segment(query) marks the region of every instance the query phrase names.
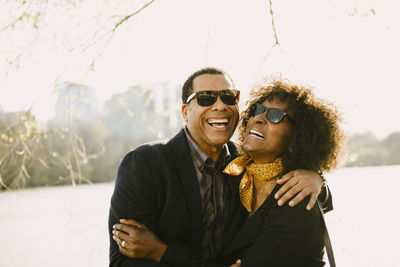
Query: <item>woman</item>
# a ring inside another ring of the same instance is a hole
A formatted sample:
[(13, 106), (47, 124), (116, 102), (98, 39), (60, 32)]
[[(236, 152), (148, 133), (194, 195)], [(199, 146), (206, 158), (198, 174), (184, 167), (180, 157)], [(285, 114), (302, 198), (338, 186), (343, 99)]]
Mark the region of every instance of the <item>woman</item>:
[(277, 203), (273, 196), (280, 186), (276, 184), (276, 180), (284, 174), (298, 168), (325, 172), (330, 170), (337, 165), (337, 158), (341, 150), (344, 138), (343, 134), (339, 127), (340, 117), (333, 107), (314, 97), (311, 90), (287, 83), (281, 79), (272, 79), (269, 84), (264, 84), (254, 89), (251, 93), (248, 108), (241, 114), (240, 134), (239, 138), (243, 155), (233, 161), (226, 167), (225, 172), (232, 175), (242, 175), (240, 186), (240, 200), (248, 212), (249, 218), (232, 242), (225, 250), (224, 259), (225, 264), (233, 264), (237, 259), (241, 259), (241, 266), (323, 266), (323, 250), (324, 246), (322, 221), (318, 205), (314, 205), (311, 211), (305, 211), (306, 200), (294, 207), (286, 205), (278, 208)]

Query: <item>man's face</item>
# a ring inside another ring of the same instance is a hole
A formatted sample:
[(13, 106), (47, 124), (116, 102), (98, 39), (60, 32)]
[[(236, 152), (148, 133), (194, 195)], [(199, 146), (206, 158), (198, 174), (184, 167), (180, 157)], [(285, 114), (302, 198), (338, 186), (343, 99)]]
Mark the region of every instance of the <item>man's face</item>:
[[(191, 136), (196, 142), (205, 152), (216, 147), (220, 147), (224, 144), (227, 143), (233, 134), (238, 122), (238, 105), (227, 105), (221, 101), (220, 96), (218, 96), (216, 103), (207, 107), (200, 106), (197, 102), (197, 98), (195, 98), (188, 103), (182, 105), (182, 114), (184, 119), (187, 124), (188, 129)], [(213, 90), (217, 91), (229, 89), (233, 89), (230, 81), (223, 75), (207, 74), (203, 74), (196, 77), (193, 81), (193, 93), (200, 91)]]

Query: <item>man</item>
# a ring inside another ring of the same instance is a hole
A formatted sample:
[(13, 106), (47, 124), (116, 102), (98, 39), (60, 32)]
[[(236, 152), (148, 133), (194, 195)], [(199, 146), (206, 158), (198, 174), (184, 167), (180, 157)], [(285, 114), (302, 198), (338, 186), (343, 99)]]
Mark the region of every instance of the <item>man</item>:
[[(239, 178), (221, 173), (228, 162), (238, 156), (238, 152), (234, 144), (229, 141), (235, 130), (239, 118), (238, 108), (239, 92), (235, 90), (232, 79), (223, 71), (215, 68), (206, 68), (193, 73), (182, 86), (182, 115), (187, 125), (174, 137), (166, 143), (154, 143), (141, 146), (127, 154), (121, 163), (111, 202), (109, 221), (110, 243), (110, 266), (203, 266), (217, 260), (223, 249), (238, 230), (246, 218), (246, 214), (240, 203), (238, 192)], [(281, 183), (288, 181), (278, 192), (276, 198), (287, 192), (279, 202), (280, 206), (293, 196), (298, 194), (289, 204), (293, 206), (305, 197), (311, 194), (309, 206), (313, 205), (323, 183), (321, 177), (316, 173), (299, 170), (282, 178)], [(328, 196), (327, 189), (323, 194)]]

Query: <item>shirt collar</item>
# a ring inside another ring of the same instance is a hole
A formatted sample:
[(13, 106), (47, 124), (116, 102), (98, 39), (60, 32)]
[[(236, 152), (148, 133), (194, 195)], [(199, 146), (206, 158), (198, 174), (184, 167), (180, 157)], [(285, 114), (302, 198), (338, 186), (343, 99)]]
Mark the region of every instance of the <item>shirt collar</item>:
[[(208, 162), (213, 162), (212, 160), (200, 147), (193, 139), (190, 135), (189, 131), (188, 130), (186, 125), (184, 129), (192, 155), (197, 154), (200, 161), (200, 162), (199, 166), (195, 166), (199, 168), (205, 164), (208, 159)], [(218, 161), (216, 165), (223, 164), (227, 162), (231, 157), (227, 144), (224, 144), (223, 147), (222, 152)]]

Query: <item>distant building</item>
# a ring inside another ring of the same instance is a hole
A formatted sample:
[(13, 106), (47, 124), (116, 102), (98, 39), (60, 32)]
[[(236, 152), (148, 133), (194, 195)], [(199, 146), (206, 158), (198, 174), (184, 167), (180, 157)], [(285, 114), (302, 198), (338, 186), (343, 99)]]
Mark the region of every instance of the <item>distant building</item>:
[(51, 123), (65, 128), (72, 129), (80, 125), (92, 125), (98, 121), (98, 113), (96, 97), (96, 90), (93, 88), (86, 85), (64, 82), (60, 87), (58, 91), (58, 96), (55, 109), (56, 113), (55, 117)]
[(103, 110), (103, 120), (106, 132), (112, 135), (121, 137), (128, 136), (132, 137), (139, 142), (143, 142), (169, 136), (180, 127), (180, 111), (179, 96), (177, 88), (166, 83), (160, 83), (149, 85), (138, 85), (130, 87), (126, 92), (112, 95), (111, 99), (105, 102)]

